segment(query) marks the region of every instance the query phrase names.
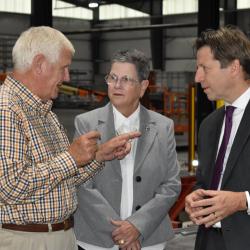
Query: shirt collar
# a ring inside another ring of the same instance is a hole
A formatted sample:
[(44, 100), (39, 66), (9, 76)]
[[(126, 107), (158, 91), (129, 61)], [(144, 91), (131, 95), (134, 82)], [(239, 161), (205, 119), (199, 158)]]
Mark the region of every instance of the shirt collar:
[(113, 108), (114, 120), (115, 128), (117, 129), (125, 125), (126, 126), (130, 128), (134, 128), (139, 129), (139, 121), (140, 105), (138, 105), (137, 109), (128, 117), (126, 117), (115, 108), (113, 104), (112, 106)]
[(229, 105), (231, 105), (237, 108), (238, 109), (245, 110), (246, 107), (250, 99), (250, 88), (248, 88), (244, 93), (235, 100), (232, 104), (226, 103), (225, 102), (225, 107)]
[(34, 94), (24, 85), (19, 81), (13, 78), (12, 76), (8, 75), (4, 83), (7, 86), (15, 93), (19, 101), (23, 107), (25, 107), (30, 110), (34, 110), (38, 112), (42, 115), (46, 116), (47, 114), (51, 109), (53, 102), (50, 100), (44, 103), (39, 97)]

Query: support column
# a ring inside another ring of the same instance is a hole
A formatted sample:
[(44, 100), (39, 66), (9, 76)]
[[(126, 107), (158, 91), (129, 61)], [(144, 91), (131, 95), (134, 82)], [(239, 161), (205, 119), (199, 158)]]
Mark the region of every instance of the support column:
[[(91, 59), (93, 63), (93, 69), (92, 82), (95, 83), (95, 76), (99, 74), (99, 68), (100, 50), (100, 34), (102, 33), (96, 32), (95, 32), (91, 34)], [(93, 20), (91, 26), (93, 28), (95, 28), (99, 21), (99, 8), (94, 8), (93, 11)]]
[[(151, 29), (150, 32), (150, 39), (151, 47), (152, 61), (153, 69), (165, 70), (164, 69), (164, 54), (165, 54), (163, 50), (163, 29)], [(162, 0), (151, 0), (151, 7), (150, 11), (151, 19), (151, 24), (161, 24), (163, 23), (163, 19), (162, 14), (163, 14), (162, 5)]]
[[(219, 1), (217, 0), (208, 0), (210, 1), (199, 0), (198, 15), (198, 36), (203, 31), (209, 28), (213, 29), (217, 29), (219, 26)], [(203, 91), (200, 85), (201, 84), (197, 84), (197, 131), (198, 131), (201, 123), (204, 118), (215, 109), (215, 103), (208, 100), (206, 95)]]
[(42, 26), (40, 25), (51, 26), (52, 28), (52, 0), (31, 0), (31, 26)]
[(237, 25), (237, 0), (223, 0), (225, 1), (224, 10), (224, 22), (226, 26), (228, 24)]

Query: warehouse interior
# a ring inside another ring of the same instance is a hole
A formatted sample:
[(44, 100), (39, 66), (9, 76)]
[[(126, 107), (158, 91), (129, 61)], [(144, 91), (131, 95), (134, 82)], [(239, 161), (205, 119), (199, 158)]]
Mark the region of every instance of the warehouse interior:
[[(109, 70), (109, 61), (112, 54), (119, 49), (137, 48), (145, 52), (151, 61), (150, 85), (142, 101), (145, 106), (174, 120), (178, 155), (181, 168), (182, 182), (182, 192), (178, 202), (173, 206), (171, 218), (176, 231), (176, 238), (168, 245), (169, 249), (192, 249), (195, 235), (183, 230), (190, 223), (183, 209), (185, 195), (190, 192), (195, 181), (196, 154), (196, 145), (197, 131), (202, 120), (215, 109), (217, 104), (209, 101), (199, 86), (193, 82), (196, 66), (193, 43), (198, 34), (209, 28), (216, 28), (229, 24), (236, 25), (250, 37), (250, 0), (244, 0), (150, 0), (98, 0), (95, 7), (89, 7), (94, 1), (87, 0), (26, 0), (28, 10), (24, 10), (18, 1), (0, 0), (0, 43), (0, 82), (12, 68), (11, 50), (21, 32), (32, 26), (46, 25), (54, 27), (64, 33), (74, 45), (76, 51), (70, 69), (70, 82), (65, 82), (61, 88), (59, 96), (54, 102), (53, 109), (66, 129), (69, 139), (73, 141), (74, 129), (74, 117), (78, 114), (103, 106), (108, 102), (107, 87), (104, 81), (104, 77)], [(82, 14), (74, 16), (76, 12), (82, 10)], [(71, 16), (65, 16), (67, 11), (71, 12)], [(13, 2), (11, 7), (9, 2)]]

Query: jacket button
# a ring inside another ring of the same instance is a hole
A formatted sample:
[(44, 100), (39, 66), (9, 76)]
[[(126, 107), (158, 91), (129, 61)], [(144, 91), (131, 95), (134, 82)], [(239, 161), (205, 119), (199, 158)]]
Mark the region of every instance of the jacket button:
[(141, 176), (136, 176), (136, 180), (137, 182), (141, 182), (142, 179)]
[(140, 209), (142, 207), (139, 205), (138, 204), (135, 208), (136, 211)]

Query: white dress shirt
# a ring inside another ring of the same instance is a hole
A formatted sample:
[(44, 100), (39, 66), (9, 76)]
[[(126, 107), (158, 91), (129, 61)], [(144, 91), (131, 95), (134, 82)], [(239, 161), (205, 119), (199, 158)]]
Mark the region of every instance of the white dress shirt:
[[(232, 146), (236, 134), (240, 123), (244, 113), (246, 107), (250, 99), (250, 88), (248, 88), (244, 93), (231, 104), (230, 105), (234, 106), (235, 108), (232, 119), (232, 128), (229, 140), (225, 154), (223, 165), (223, 169), (221, 174), (220, 181), (218, 186), (218, 190), (220, 190), (223, 177), (228, 159)], [(224, 132), (225, 122), (225, 117), (224, 119), (220, 136), (219, 145), (217, 153), (218, 156), (219, 149), (222, 142)], [(247, 191), (246, 192), (245, 191), (247, 199), (249, 205), (250, 203), (249, 192)], [(215, 227), (221, 227), (221, 222), (217, 222), (214, 226)], [(248, 205), (248, 209), (247, 212), (250, 216), (250, 208)], [(225, 107), (229, 104), (225, 102)]]
[[(137, 139), (131, 141), (132, 145), (131, 151), (124, 159), (120, 160), (122, 179), (122, 192), (121, 197), (120, 216), (123, 221), (132, 214), (133, 200), (133, 181), (134, 163), (137, 143)], [(133, 131), (139, 130), (139, 113), (140, 107), (139, 105), (135, 112), (128, 117), (123, 116), (113, 105), (114, 121), (115, 129), (117, 134), (121, 134)]]
[[(129, 217), (132, 213), (133, 203), (133, 179), (134, 165), (137, 143), (137, 139), (133, 139), (131, 142), (132, 143), (132, 147), (130, 152), (124, 159), (120, 160), (122, 179), (122, 192), (121, 197), (120, 216), (122, 220), (124, 220)], [(118, 135), (128, 132), (139, 130), (140, 125), (139, 118), (140, 108), (140, 104), (135, 112), (128, 117), (126, 117), (122, 114), (113, 106), (114, 124), (117, 136)], [(115, 245), (111, 248), (105, 248), (92, 245), (83, 242), (77, 241), (78, 245), (87, 250), (118, 250), (119, 246)], [(162, 243), (156, 245), (140, 248), (143, 250), (163, 250), (166, 244)]]

